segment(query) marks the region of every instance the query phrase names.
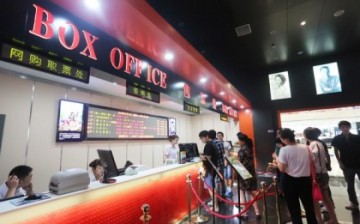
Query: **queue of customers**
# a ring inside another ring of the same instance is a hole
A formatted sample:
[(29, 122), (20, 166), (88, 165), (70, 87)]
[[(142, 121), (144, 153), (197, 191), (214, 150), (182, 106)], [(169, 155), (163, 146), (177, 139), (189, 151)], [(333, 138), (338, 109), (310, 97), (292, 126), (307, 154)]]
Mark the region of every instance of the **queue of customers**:
[[(302, 218), (300, 200), (305, 210), (306, 218), (308, 223), (315, 223), (324, 224), (322, 217), (320, 207), (320, 202), (313, 200), (312, 189), (312, 181), (310, 169), (313, 164), (316, 175), (314, 178), (320, 187), (323, 199), (322, 202), (329, 214), (330, 219), (328, 223), (339, 223), (335, 211), (335, 204), (332, 198), (331, 191), (329, 185), (329, 177), (328, 173), (331, 169), (330, 157), (326, 144), (318, 138), (322, 132), (317, 128), (308, 127), (303, 132), (307, 144), (301, 144), (296, 142), (294, 132), (288, 128), (280, 129), (277, 134), (277, 142), (281, 141), (281, 147), (276, 147), (273, 156), (273, 162), (269, 164), (271, 168), (275, 168), (280, 172), (278, 175), (280, 182), (280, 190), (283, 194), (287, 203), (288, 208), (293, 224), (302, 223)], [(360, 157), (360, 136), (350, 133), (351, 124), (347, 121), (340, 121), (338, 126), (342, 133), (334, 137), (331, 143), (335, 151), (335, 155), (344, 174), (346, 182), (350, 205), (344, 208), (358, 211), (358, 202), (354, 186), (355, 174), (360, 178), (360, 162), (358, 158)]]

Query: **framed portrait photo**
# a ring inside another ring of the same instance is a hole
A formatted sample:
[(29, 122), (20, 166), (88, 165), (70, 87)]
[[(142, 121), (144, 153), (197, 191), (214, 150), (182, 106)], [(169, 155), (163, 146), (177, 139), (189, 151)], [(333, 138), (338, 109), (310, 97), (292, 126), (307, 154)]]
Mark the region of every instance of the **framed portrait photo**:
[(286, 71), (282, 72), (281, 72), (270, 74), (268, 75), (269, 79), (270, 91), (271, 96), (271, 100), (275, 100), (291, 98), (291, 93), (289, 79), (288, 72)]
[(313, 67), (314, 78), (316, 86), (316, 91), (317, 95), (333, 93), (342, 92), (340, 77), (337, 62), (332, 62), (334, 63), (330, 63), (314, 66)]

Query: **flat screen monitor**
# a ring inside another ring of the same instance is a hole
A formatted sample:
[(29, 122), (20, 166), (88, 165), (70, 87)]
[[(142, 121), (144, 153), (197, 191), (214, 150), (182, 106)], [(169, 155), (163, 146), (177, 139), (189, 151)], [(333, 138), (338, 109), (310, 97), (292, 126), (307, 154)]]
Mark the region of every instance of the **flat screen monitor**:
[(316, 91), (317, 95), (333, 93), (341, 92), (342, 90), (341, 85), (340, 76), (337, 63), (333, 62), (334, 63), (320, 64), (322, 65), (313, 66), (314, 79), (315, 81), (316, 87)]
[(72, 101), (64, 100), (59, 100), (59, 109), (57, 123), (57, 133), (56, 140), (57, 142), (78, 141), (82, 141), (84, 132), (84, 111), (85, 105), (82, 103)]
[(282, 99), (291, 98), (291, 94), (289, 78), (287, 70), (283, 72), (281, 72), (270, 74), (268, 75), (269, 79), (270, 88), (271, 100), (277, 100)]
[(104, 168), (105, 168), (108, 175), (107, 177), (112, 177), (120, 175), (118, 170), (114, 159), (113, 154), (111, 150), (102, 149), (98, 149), (97, 151), (100, 159), (102, 161)]
[(183, 144), (179, 144), (180, 154), (180, 159), (181, 159), (180, 163), (184, 163), (184, 160), (189, 161), (193, 158), (195, 157), (199, 157), (199, 153), (198, 148), (196, 143), (185, 143)]

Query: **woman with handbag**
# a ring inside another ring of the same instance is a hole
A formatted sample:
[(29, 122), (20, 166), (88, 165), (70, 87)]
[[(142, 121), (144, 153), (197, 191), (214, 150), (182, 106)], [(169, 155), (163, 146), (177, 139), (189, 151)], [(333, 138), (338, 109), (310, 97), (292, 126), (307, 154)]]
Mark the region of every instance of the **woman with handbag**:
[[(326, 160), (326, 153), (324, 148), (322, 144), (317, 141), (318, 134), (316, 129), (310, 127), (305, 129), (303, 133), (306, 139), (309, 143), (309, 148), (310, 152), (314, 155), (315, 160), (313, 162), (314, 167), (313, 171), (314, 175), (313, 177), (320, 188), (320, 191), (322, 196), (322, 200), (328, 210), (331, 219), (329, 223), (333, 224), (337, 224), (338, 220), (334, 209), (334, 205), (331, 199), (329, 188), (329, 178), (328, 171), (326, 165), (327, 161)], [(320, 206), (319, 205), (319, 201), (314, 199), (314, 206), (317, 219), (319, 224), (324, 223), (322, 219)]]
[(312, 192), (312, 180), (310, 174), (310, 168), (309, 151), (306, 145), (296, 143), (294, 134), (292, 130), (286, 128), (280, 131), (280, 140), (287, 146), (281, 148), (277, 162), (277, 166), (280, 171), (284, 173), (283, 185), (284, 195), (286, 200), (293, 224), (302, 224), (301, 209), (299, 199), (300, 199), (304, 207), (306, 214), (307, 223), (312, 224), (316, 224), (318, 223), (315, 215)]

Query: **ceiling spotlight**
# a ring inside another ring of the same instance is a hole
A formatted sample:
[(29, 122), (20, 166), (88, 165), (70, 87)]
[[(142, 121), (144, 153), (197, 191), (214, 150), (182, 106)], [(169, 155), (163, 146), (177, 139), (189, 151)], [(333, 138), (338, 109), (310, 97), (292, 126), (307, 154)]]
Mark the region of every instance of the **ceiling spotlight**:
[(299, 24), (302, 26), (306, 25), (306, 21), (303, 21)]
[(165, 55), (165, 59), (169, 61), (170, 61), (174, 58), (174, 54), (173, 54), (169, 52), (168, 51)]
[(98, 9), (100, 5), (98, 0), (85, 0), (85, 5), (90, 9)]
[(346, 12), (342, 9), (339, 10), (334, 13), (334, 17), (340, 17), (341, 16)]
[(233, 98), (232, 103), (234, 103), (235, 105), (236, 101), (235, 98), (234, 100)]
[(246, 113), (250, 113), (250, 110), (248, 109), (245, 110)]
[(302, 55), (303, 53), (303, 51), (298, 51), (297, 53), (298, 55)]
[(240, 108), (243, 109), (244, 107), (244, 105), (241, 105)]
[(225, 93), (226, 92), (222, 91), (221, 90), (220, 95), (225, 95)]
[(28, 78), (24, 75), (20, 75), (19, 78), (23, 79), (27, 79)]
[(200, 83), (204, 83), (207, 82), (207, 78), (204, 78), (204, 77), (200, 79)]

